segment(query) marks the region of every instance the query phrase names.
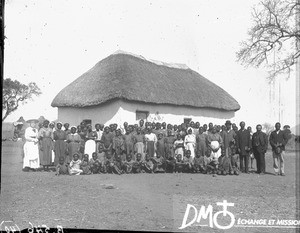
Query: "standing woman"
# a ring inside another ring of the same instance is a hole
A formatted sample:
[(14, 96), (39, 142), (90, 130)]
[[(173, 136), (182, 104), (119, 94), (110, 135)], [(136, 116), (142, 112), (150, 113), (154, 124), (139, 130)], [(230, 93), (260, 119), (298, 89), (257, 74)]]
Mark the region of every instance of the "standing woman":
[(72, 161), (73, 157), (74, 154), (78, 154), (80, 150), (81, 142), (81, 138), (77, 132), (76, 134), (76, 126), (72, 126), (69, 134), (67, 134), (67, 150), (66, 163), (70, 163)]
[(45, 171), (48, 171), (51, 164), (52, 155), (53, 145), (53, 132), (51, 128), (49, 128), (49, 121), (47, 120), (45, 120), (43, 124), (43, 127), (39, 130), (38, 137), (39, 135), (40, 145), (41, 155), (40, 162), (43, 167)]
[(62, 123), (60, 122), (59, 121), (56, 125), (57, 129), (53, 132), (54, 144), (54, 154), (55, 152), (54, 164), (55, 166), (58, 164), (60, 156), (61, 157), (66, 157), (66, 143), (67, 135), (66, 131), (62, 130)]
[[(52, 139), (52, 145), (51, 160), (51, 164), (54, 165), (55, 156), (54, 147), (54, 142)], [(52, 123), (49, 123), (49, 127), (52, 131), (54, 136), (55, 129), (56, 131), (55, 127), (55, 123), (54, 122), (50, 122)]]
[(147, 128), (147, 134), (145, 134), (146, 148), (146, 153), (151, 157), (149, 158), (153, 158), (155, 154), (156, 148), (157, 138), (155, 134), (153, 133), (152, 132), (152, 128), (148, 127), (150, 128)]
[(184, 142), (185, 148), (186, 150), (190, 150), (191, 152), (191, 157), (193, 158), (195, 157), (195, 153), (196, 139), (195, 134), (194, 136), (193, 131), (191, 127), (189, 127), (187, 131), (188, 133), (185, 137)]
[(207, 134), (204, 134), (204, 132), (203, 127), (199, 127), (199, 132), (197, 136), (196, 137), (196, 150), (202, 157), (206, 156), (207, 148), (206, 149)]
[(92, 127), (89, 123), (89, 125), (87, 125), (87, 129), (86, 140), (85, 145), (84, 154), (88, 154), (90, 159), (91, 157), (92, 159), (92, 155), (95, 151), (96, 153), (96, 145), (97, 133), (93, 131), (92, 132)]
[(40, 165), (39, 158), (38, 138), (38, 131), (35, 127), (38, 122), (38, 120), (33, 119), (26, 122), (30, 124), (30, 126), (25, 130), (25, 134), (24, 136), (25, 140), (24, 149), (23, 168), (23, 171), (35, 170), (35, 169), (39, 168), (39, 163)]

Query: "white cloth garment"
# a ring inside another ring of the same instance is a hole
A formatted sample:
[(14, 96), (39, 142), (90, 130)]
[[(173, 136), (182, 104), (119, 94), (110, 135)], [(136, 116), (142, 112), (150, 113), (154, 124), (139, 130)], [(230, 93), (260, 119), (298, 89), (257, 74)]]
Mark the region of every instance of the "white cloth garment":
[(27, 167), (34, 168), (38, 168), (40, 163), (39, 158), (38, 138), (38, 130), (34, 128), (30, 127), (28, 127), (25, 131), (25, 137), (26, 141), (24, 145), (24, 153), (23, 164), (23, 168)]

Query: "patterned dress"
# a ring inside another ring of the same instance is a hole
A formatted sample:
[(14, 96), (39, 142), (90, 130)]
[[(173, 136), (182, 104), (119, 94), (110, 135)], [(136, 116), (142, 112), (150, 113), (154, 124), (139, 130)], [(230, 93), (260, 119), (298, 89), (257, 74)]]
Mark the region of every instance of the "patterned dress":
[(41, 165), (46, 166), (50, 166), (52, 162), (52, 158), (53, 142), (53, 132), (51, 128), (47, 128), (44, 127), (39, 130), (40, 145), (40, 161)]
[(70, 163), (72, 160), (73, 156), (75, 153), (79, 153), (80, 148), (81, 144), (81, 138), (77, 133), (73, 134), (71, 133), (67, 135), (67, 143), (68, 141), (67, 147), (67, 151), (68, 155), (66, 157), (66, 163)]
[(59, 157), (63, 157), (66, 158), (66, 143), (67, 135), (65, 131), (61, 130), (57, 130), (53, 132), (54, 142), (54, 147), (55, 157), (54, 162), (55, 166), (57, 165), (59, 161)]

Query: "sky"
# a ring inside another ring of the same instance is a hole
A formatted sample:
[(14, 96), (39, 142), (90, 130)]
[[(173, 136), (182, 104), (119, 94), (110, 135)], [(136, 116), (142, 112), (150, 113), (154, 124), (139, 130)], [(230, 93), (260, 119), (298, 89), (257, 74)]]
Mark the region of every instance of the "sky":
[(51, 107), (51, 102), (60, 90), (91, 68), (98, 62), (116, 51), (121, 50), (140, 55), (146, 58), (172, 63), (182, 63), (186, 65), (224, 89), (238, 101), (241, 107), (232, 121), (238, 123), (242, 120), (254, 128), (256, 124), (268, 122), (272, 124), (279, 120), (283, 125), (288, 124), (292, 126), (296, 125), (296, 104), (295, 73), (287, 81), (284, 76), (280, 77), (282, 113), (280, 119), (278, 114), (271, 111), (271, 106), (269, 102), (269, 93), (270, 87), (266, 79), (268, 74), (266, 68), (245, 68), (237, 62), (236, 53), (240, 46), (240, 41), (247, 39), (247, 31), (252, 26), (251, 15), (251, 9), (260, 1), (254, 0), (229, 0), (225, 1), (213, 0), (181, 0), (157, 0), (153, 1), (147, 0), (90, 0), (86, 1), (74, 0), (7, 0), (5, 8), (5, 47), (4, 78), (16, 79), (23, 83), (36, 82), (41, 89), (42, 95), (22, 106), (7, 118), (5, 122), (14, 122), (22, 115), (25, 119), (36, 118), (42, 115), (51, 120), (57, 120), (57, 108)]

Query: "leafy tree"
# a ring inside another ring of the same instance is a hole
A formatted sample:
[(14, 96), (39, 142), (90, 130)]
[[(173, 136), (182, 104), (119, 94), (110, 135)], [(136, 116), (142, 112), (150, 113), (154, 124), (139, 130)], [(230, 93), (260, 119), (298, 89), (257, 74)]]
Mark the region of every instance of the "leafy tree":
[(23, 84), (16, 80), (14, 81), (9, 78), (4, 80), (3, 81), (3, 90), (2, 111), (2, 123), (7, 117), (7, 116), (17, 109), (19, 107), (20, 103), (25, 104), (28, 100), (32, 100), (33, 96), (38, 96), (42, 93), (41, 92), (38, 86), (33, 82), (31, 82), (27, 85)]
[(291, 69), (292, 67), (300, 57), (300, 0), (262, 0), (257, 6), (253, 8), (252, 17), (254, 23), (248, 32), (248, 38), (246, 41), (242, 41), (240, 49), (236, 54), (239, 62), (246, 67), (250, 66), (259, 67), (263, 65), (269, 70), (270, 76), (269, 78), (273, 78), (277, 75), (283, 73), (290, 75)]
[(265, 122), (267, 123), (262, 124), (262, 130), (265, 131), (268, 136), (270, 135), (270, 134), (275, 128), (272, 124)]

